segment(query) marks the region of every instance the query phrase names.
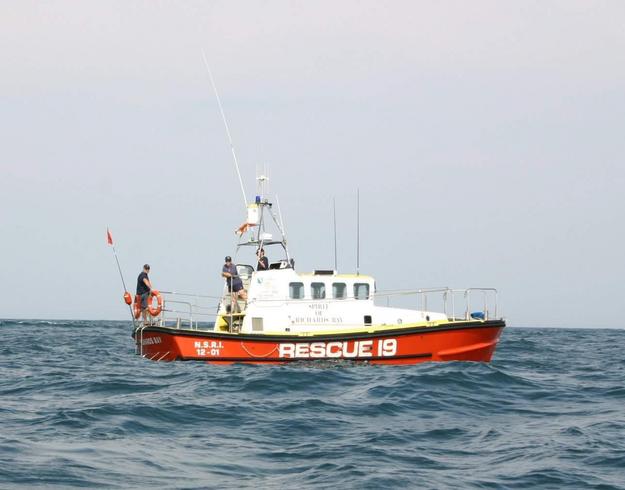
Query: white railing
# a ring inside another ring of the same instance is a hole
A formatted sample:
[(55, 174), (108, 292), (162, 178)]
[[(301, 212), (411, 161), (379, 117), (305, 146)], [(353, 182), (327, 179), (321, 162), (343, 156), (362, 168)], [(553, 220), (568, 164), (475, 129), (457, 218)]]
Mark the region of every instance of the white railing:
[[(498, 294), (496, 288), (472, 288), (456, 289), (445, 287), (427, 289), (392, 291), (380, 291), (375, 294), (376, 299), (386, 298), (386, 304), (390, 307), (390, 297), (416, 296), (418, 309), (422, 311), (430, 311), (430, 305), (434, 302), (449, 319), (456, 320), (489, 319), (498, 318)], [(472, 311), (478, 307), (482, 310)]]
[(185, 293), (166, 291), (160, 291), (163, 298), (163, 309), (161, 314), (156, 320), (158, 325), (177, 328), (210, 330), (217, 316), (217, 309), (220, 298), (218, 297)]

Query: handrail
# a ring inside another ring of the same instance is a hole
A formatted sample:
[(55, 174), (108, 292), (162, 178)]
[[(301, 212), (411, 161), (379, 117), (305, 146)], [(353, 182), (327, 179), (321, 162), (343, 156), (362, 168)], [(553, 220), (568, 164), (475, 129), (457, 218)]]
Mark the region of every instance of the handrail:
[(160, 291), (162, 295), (163, 294), (182, 296), (186, 296), (200, 298), (216, 299), (220, 299), (220, 297), (218, 296), (201, 295), (197, 294), (180, 292), (170, 291)]
[[(212, 296), (162, 291), (164, 299), (162, 314), (158, 321), (161, 326), (165, 326), (173, 323), (178, 329), (185, 325), (192, 329), (198, 329), (200, 322), (207, 323), (214, 322), (217, 316), (213, 305), (204, 305), (199, 303), (199, 299), (207, 299), (212, 300), (217, 298)], [(182, 309), (176, 306), (182, 306)]]
[(494, 288), (468, 288), (465, 292), (466, 301), (467, 309), (467, 314), (470, 314), (470, 296), (472, 292), (477, 291), (482, 293), (483, 297), (483, 309), (485, 317), (489, 319), (489, 304), (487, 295), (490, 292), (494, 294), (494, 317), (497, 318), (498, 312), (498, 297), (497, 299), (498, 291)]
[[(463, 317), (466, 321), (472, 319), (472, 314), (471, 309), (472, 295), (478, 293), (482, 293), (482, 300), (483, 314), (485, 319), (493, 318), (498, 318), (498, 293), (496, 288), (469, 288), (459, 289), (445, 287), (443, 288), (435, 288), (412, 290), (398, 290), (387, 292), (376, 292), (375, 296), (381, 297), (417, 295), (420, 306), (423, 311), (428, 311), (428, 296), (437, 293), (442, 294), (442, 301), (445, 315), (454, 319), (456, 318), (456, 296), (462, 295), (464, 304), (464, 312)], [(489, 298), (492, 297), (492, 302)]]

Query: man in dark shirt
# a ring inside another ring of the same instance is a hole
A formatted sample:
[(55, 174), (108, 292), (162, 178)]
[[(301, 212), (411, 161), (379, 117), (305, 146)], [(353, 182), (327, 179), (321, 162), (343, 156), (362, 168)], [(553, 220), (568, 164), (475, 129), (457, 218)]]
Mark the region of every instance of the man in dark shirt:
[(238, 274), (236, 267), (232, 262), (231, 256), (225, 256), (225, 263), (222, 269), (222, 277), (226, 278), (226, 280), (229, 292), (233, 293), (233, 300), (234, 302), (235, 295), (243, 300), (247, 300), (247, 293), (243, 287), (243, 283)]
[(144, 323), (146, 320), (146, 312), (148, 305), (148, 301), (150, 292), (152, 288), (148, 275), (150, 268), (149, 264), (145, 264), (143, 267), (143, 271), (139, 274), (137, 281), (137, 285), (136, 294), (141, 296), (141, 313)]
[(269, 269), (269, 264), (268, 259), (264, 254), (264, 250), (265, 249), (261, 248), (257, 251), (258, 262), (257, 267), (257, 271), (264, 271)]

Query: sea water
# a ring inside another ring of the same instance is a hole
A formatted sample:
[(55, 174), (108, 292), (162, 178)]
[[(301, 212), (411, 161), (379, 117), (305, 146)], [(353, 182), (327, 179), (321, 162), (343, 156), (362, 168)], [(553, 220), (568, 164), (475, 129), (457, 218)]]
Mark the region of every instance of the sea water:
[(505, 328), (492, 363), (427, 363), (410, 366), (377, 366), (343, 363), (292, 364), (283, 366), (213, 366), (195, 362), (155, 363), (135, 355), (129, 322), (53, 321), (4, 321), (0, 321), (0, 487), (183, 488), (584, 488), (610, 489), (625, 488), (625, 330)]

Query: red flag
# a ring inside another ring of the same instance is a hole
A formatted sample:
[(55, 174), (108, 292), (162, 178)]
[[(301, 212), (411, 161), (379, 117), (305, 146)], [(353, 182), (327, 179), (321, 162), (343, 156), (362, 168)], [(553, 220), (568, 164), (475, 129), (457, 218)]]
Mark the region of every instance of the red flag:
[(107, 240), (108, 244), (112, 246), (113, 245), (113, 241), (112, 236), (108, 228), (107, 229)]

